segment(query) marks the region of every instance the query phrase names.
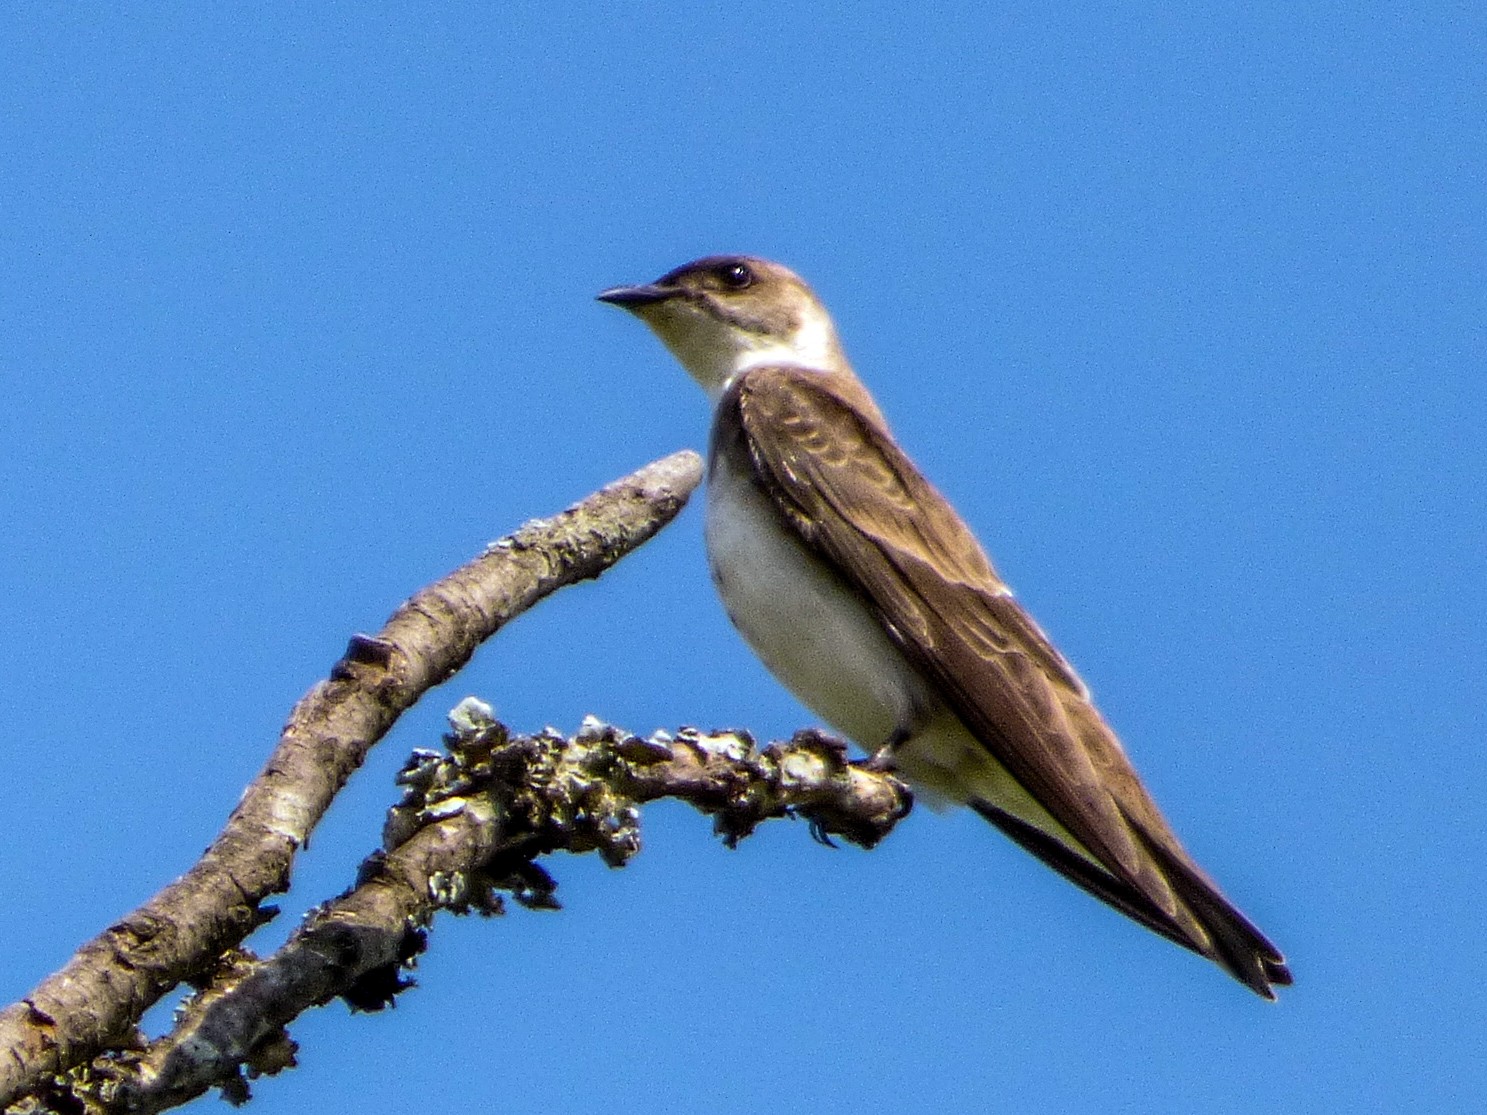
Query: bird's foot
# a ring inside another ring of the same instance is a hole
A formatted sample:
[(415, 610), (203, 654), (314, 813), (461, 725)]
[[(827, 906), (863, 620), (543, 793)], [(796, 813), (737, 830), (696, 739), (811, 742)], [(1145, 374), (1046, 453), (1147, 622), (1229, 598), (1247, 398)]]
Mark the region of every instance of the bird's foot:
[(816, 817), (809, 817), (808, 822), (810, 835), (814, 841), (821, 845), (834, 849), (840, 847), (832, 840), (823, 820)]
[(861, 769), (883, 774), (891, 774), (897, 771), (896, 751), (909, 737), (909, 731), (898, 728), (893, 735), (865, 760), (858, 764)]

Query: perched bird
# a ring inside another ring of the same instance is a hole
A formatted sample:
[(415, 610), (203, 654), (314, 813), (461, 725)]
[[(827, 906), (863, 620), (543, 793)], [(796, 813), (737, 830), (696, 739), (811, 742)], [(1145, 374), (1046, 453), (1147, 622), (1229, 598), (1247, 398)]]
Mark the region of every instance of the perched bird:
[(1280, 951), (1228, 901), (1176, 839), (1077, 675), (1004, 585), (969, 528), (896, 443), (878, 407), (848, 363), (828, 313), (802, 279), (780, 264), (750, 257), (718, 256), (687, 263), (650, 284), (613, 287), (597, 297), (632, 312), (650, 327), (716, 402), (710, 445), (705, 534), (712, 574), (731, 620), (773, 674), (826, 721), (932, 797), (965, 804), (1060, 874), (1151, 930), (1215, 962), (1267, 999), (1292, 978)]

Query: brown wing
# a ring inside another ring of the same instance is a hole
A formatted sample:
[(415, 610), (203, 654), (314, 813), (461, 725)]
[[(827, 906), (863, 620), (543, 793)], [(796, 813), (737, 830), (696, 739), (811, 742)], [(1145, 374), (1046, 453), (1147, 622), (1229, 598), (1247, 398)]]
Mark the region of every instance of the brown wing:
[(718, 424), (737, 422), (758, 477), (797, 532), (860, 589), (910, 660), (936, 682), (954, 711), (1013, 777), (1114, 877), (1104, 890), (1078, 878), (1079, 864), (1053, 862), (1049, 849), (1023, 845), (1125, 912), (1220, 962), (1243, 981), (1268, 996), (1270, 982), (1290, 982), (1279, 953), (1221, 895), (1179, 844), (1071, 667), (1011, 596), (967, 526), (889, 437), (885, 429), (819, 373), (774, 367), (753, 369), (733, 382), (720, 406)]

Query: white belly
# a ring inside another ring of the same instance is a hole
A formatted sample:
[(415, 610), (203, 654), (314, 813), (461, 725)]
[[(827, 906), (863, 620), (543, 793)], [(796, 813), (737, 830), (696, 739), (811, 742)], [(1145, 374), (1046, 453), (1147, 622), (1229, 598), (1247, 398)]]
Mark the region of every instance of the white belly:
[(979, 799), (1006, 809), (1087, 856), (1083, 849), (1026, 793), (950, 710), (890, 640), (877, 618), (792, 533), (749, 479), (730, 468), (725, 454), (713, 455), (707, 493), (705, 534), (712, 575), (731, 620), (771, 673), (804, 704), (870, 754), (901, 732), (909, 735), (894, 752), (898, 767), (935, 805)]
[(712, 574), (730, 619), (773, 675), (834, 728), (870, 752), (885, 744), (897, 729), (912, 729), (936, 705), (919, 676), (907, 663), (862, 601), (832, 576), (824, 565), (787, 531), (768, 502), (746, 477), (733, 473), (723, 455), (715, 455), (708, 484), (705, 533)]

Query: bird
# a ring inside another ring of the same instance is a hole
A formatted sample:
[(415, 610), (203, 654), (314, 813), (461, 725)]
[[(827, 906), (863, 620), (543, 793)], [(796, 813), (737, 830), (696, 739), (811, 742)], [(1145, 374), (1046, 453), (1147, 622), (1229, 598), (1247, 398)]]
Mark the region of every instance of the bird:
[(901, 775), (933, 805), (965, 805), (1056, 872), (1143, 926), (1216, 964), (1267, 1000), (1293, 979), (1282, 953), (1225, 896), (1179, 842), (1073, 668), (1005, 585), (970, 528), (898, 444), (877, 404), (845, 355), (831, 316), (806, 282), (782, 264), (750, 256), (718, 255), (683, 264), (651, 283), (611, 287), (596, 297), (632, 313), (651, 329), (713, 400), (704, 531), (711, 574), (729, 618), (770, 672), (806, 706), (868, 753), (868, 762)]

